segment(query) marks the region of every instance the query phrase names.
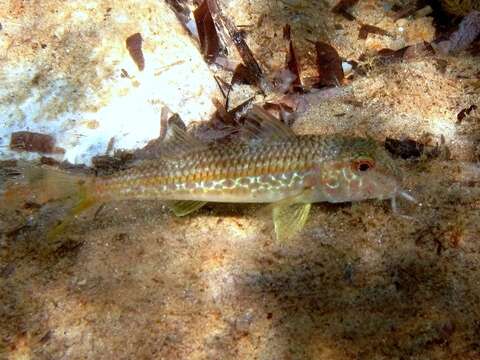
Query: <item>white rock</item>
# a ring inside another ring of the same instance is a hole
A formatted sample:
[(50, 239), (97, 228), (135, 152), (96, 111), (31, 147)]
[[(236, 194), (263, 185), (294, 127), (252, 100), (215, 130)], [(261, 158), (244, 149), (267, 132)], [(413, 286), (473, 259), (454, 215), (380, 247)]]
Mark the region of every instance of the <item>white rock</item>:
[[(160, 108), (167, 106), (187, 123), (207, 119), (215, 110), (211, 99), (220, 96), (217, 86), (195, 43), (165, 3), (154, 0), (141, 1), (121, 0), (110, 3), (111, 9), (103, 1), (65, 2), (59, 9), (58, 2), (46, 0), (39, 6), (28, 2), (12, 16), (12, 9), (0, 8), (3, 29), (0, 32), (0, 78), (3, 85), (0, 89), (0, 159), (15, 157), (32, 158), (39, 154), (14, 153), (8, 149), (10, 134), (15, 131), (25, 130), (54, 135), (58, 145), (66, 150), (64, 158), (73, 163), (90, 163), (92, 156), (104, 153), (111, 138), (115, 136), (115, 148), (131, 149), (141, 147), (160, 134)], [(140, 72), (126, 48), (126, 38), (138, 32), (143, 37), (142, 49), (145, 61), (145, 69)]]

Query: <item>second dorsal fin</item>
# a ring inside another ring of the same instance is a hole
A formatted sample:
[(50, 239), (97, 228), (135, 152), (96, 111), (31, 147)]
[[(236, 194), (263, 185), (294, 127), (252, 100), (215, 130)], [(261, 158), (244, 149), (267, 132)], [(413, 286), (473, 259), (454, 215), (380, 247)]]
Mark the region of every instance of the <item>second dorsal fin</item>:
[(175, 158), (182, 155), (193, 152), (204, 150), (208, 148), (208, 145), (187, 133), (185, 126), (179, 116), (176, 114), (169, 119), (167, 132), (166, 133), (166, 137), (160, 146), (160, 155), (166, 157), (171, 157)]
[(254, 141), (271, 142), (276, 142), (289, 140), (295, 137), (294, 132), (289, 127), (262, 108), (260, 106), (254, 105), (250, 111), (245, 115), (245, 123), (242, 128), (242, 133), (246, 138)]

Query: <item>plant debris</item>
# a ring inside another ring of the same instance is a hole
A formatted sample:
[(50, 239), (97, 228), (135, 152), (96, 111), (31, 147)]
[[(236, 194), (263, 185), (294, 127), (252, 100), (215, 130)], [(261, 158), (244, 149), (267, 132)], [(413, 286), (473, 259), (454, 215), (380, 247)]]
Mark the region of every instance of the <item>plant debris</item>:
[(391, 36), (391, 34), (387, 31), (378, 27), (371, 25), (366, 24), (362, 24), (360, 28), (358, 38), (363, 40), (367, 39), (369, 33), (374, 34), (386, 36)]
[(355, 18), (348, 10), (355, 5), (358, 1), (359, 0), (341, 0), (332, 8), (332, 12), (341, 15), (348, 20), (351, 21), (355, 20)]
[[(256, 78), (244, 64), (239, 64), (235, 69), (226, 94), (225, 110), (228, 111), (230, 103), (230, 95), (233, 88), (233, 85), (237, 84), (254, 85), (258, 85), (258, 78)], [(218, 105), (217, 108), (218, 110)]]
[(111, 174), (118, 171), (126, 169), (133, 158), (132, 152), (121, 151), (117, 151), (114, 156), (106, 155), (98, 155), (92, 158), (92, 164), (94, 169), (96, 173), (105, 174)]
[(294, 89), (298, 89), (301, 85), (300, 69), (299, 65), (291, 37), (291, 30), (290, 25), (286, 25), (284, 29), (284, 36), (288, 43), (288, 51), (286, 61), (286, 67), (291, 73), (296, 78), (288, 85)]
[(281, 121), (289, 126), (292, 126), (295, 119), (294, 111), (295, 110), (286, 104), (280, 103), (274, 103), (268, 102), (263, 105), (264, 109)]
[(402, 158), (403, 159), (414, 159), (419, 158), (423, 154), (424, 150), (424, 145), (415, 141), (416, 140), (408, 139), (399, 140), (387, 137), (385, 141), (385, 147), (393, 156)]
[(315, 85), (316, 87), (320, 87), (333, 86), (340, 85), (344, 78), (344, 75), (342, 65), (342, 61), (337, 52), (335, 48), (325, 42), (317, 41), (315, 45), (317, 59), (316, 60), (317, 62), (318, 78)]
[(473, 104), (467, 108), (461, 110), (457, 115), (457, 124), (460, 124), (466, 116), (468, 116), (471, 112), (476, 110), (478, 107), (475, 105)]
[(221, 28), (224, 29), (229, 38), (235, 46), (247, 70), (250, 74), (248, 77), (256, 80), (256, 85), (264, 92), (268, 92), (270, 87), (267, 83), (264, 77), (263, 72), (256, 60), (251, 50), (245, 41), (243, 32), (238, 30), (232, 21), (226, 16), (222, 12), (216, 0), (206, 0), (212, 16), (217, 21), (217, 25)]
[(410, 5), (409, 5), (403, 8), (398, 5), (394, 5), (391, 10), (395, 12), (391, 15), (391, 16), (394, 21), (396, 21), (402, 18), (405, 18), (410, 16), (414, 14), (418, 9), (418, 4), (414, 3), (416, 4)]
[[(401, 62), (405, 60), (412, 60), (421, 59), (435, 54), (433, 47), (428, 43), (424, 42), (409, 46), (396, 50), (386, 48), (378, 51), (376, 56), (375, 63), (377, 65), (386, 65), (393, 64)], [(366, 54), (359, 57), (359, 61), (365, 61), (367, 58)]]
[(180, 19), (184, 23), (189, 17), (190, 12), (187, 6), (183, 5), (186, 2), (183, 0), (166, 0), (167, 4), (169, 4), (172, 9)]
[(40, 164), (50, 166), (55, 166), (59, 167), (61, 163), (55, 159), (47, 156), (42, 156), (40, 159)]
[(231, 81), (231, 85), (238, 84), (243, 84), (254, 85), (256, 84), (258, 80), (254, 75), (244, 64), (240, 64), (235, 68)]
[(48, 153), (52, 154), (57, 153), (63, 153), (64, 150), (55, 146), (55, 138), (50, 135), (26, 131), (20, 131), (18, 132), (13, 132), (11, 135), (10, 145), (10, 149), (17, 151), (24, 152), (29, 152)]
[(136, 33), (126, 38), (126, 46), (129, 53), (135, 63), (140, 71), (143, 71), (145, 66), (145, 62), (143, 53), (142, 48), (142, 43), (143, 39), (140, 33)]
[(209, 5), (207, 0), (204, 0), (193, 12), (196, 24), (200, 42), (201, 50), (202, 53), (207, 62), (210, 63), (214, 62), (218, 55), (220, 51), (220, 42), (219, 38), (210, 10)]
[(435, 54), (435, 52), (431, 44), (426, 42), (422, 42), (424, 43), (420, 43), (409, 46), (405, 48), (405, 52), (403, 54), (403, 59), (405, 60), (409, 60), (422, 59), (426, 57), (431, 56)]
[(181, 24), (186, 31), (198, 41), (198, 31), (196, 27), (197, 26), (193, 26), (192, 17), (192, 13), (188, 5), (189, 0), (166, 0), (166, 2), (174, 13)]

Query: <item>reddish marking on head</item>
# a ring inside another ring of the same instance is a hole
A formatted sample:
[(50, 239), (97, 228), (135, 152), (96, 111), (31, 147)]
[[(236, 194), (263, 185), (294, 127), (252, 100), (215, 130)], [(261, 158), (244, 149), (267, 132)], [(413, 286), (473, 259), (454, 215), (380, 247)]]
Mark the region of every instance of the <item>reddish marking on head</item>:
[(352, 193), (355, 193), (359, 191), (360, 189), (360, 183), (358, 179), (354, 179), (356, 180), (351, 180), (350, 183)]
[(334, 170), (341, 170), (349, 165), (349, 163), (347, 162), (336, 162), (332, 164), (331, 168)]
[(336, 189), (331, 188), (327, 187), (325, 187), (324, 190), (327, 194), (332, 196), (336, 194)]

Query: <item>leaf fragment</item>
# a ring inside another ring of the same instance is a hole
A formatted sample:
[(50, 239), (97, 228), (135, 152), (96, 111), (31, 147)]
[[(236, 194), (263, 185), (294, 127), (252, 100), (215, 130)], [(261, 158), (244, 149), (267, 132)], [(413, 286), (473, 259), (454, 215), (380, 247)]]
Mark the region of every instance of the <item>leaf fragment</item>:
[(355, 18), (348, 10), (355, 5), (359, 1), (357, 0), (339, 0), (336, 5), (332, 8), (332, 12), (341, 15), (348, 20), (351, 21), (355, 20)]
[(55, 144), (56, 142), (54, 137), (50, 135), (46, 134), (39, 133), (26, 131), (20, 131), (18, 132), (13, 132), (11, 135), (10, 145), (10, 149), (21, 152), (55, 153), (63, 153), (64, 149), (56, 147)]
[(391, 34), (387, 31), (376, 26), (366, 24), (362, 24), (359, 31), (358, 38), (363, 40), (367, 39), (369, 33), (370, 34), (375, 34), (385, 36), (391, 36)]
[(269, 84), (267, 83), (262, 70), (245, 40), (243, 32), (238, 30), (234, 23), (224, 14), (219, 5), (217, 0), (206, 0), (210, 9), (212, 17), (217, 21), (219, 28), (224, 29), (230, 40), (236, 48), (242, 60), (252, 79), (256, 79), (255, 83), (262, 91), (266, 92), (269, 88)]
[(467, 108), (462, 109), (457, 115), (457, 122), (458, 124), (462, 122), (465, 117), (469, 115), (472, 111), (475, 111), (478, 107), (474, 104), (473, 104)]
[(126, 38), (126, 46), (129, 53), (135, 63), (140, 71), (143, 71), (145, 66), (145, 61), (142, 49), (142, 44), (143, 40), (140, 33), (136, 33)]
[(207, 0), (204, 0), (193, 12), (197, 28), (200, 41), (201, 51), (206, 61), (210, 63), (214, 62), (220, 51), (220, 42), (218, 34), (210, 10)]
[(301, 87), (301, 83), (300, 78), (301, 75), (299, 63), (296, 54), (295, 49), (293, 45), (293, 42), (290, 38), (289, 43), (289, 47), (287, 57), (286, 66), (287, 68), (295, 77), (291, 85), (294, 89), (300, 87)]
[(412, 159), (419, 158), (423, 154), (424, 150), (424, 145), (412, 139), (406, 138), (408, 139), (399, 140), (391, 138), (387, 138), (385, 142), (385, 147), (393, 156), (402, 158), (403, 159)]
[(318, 80), (316, 84), (317, 87), (333, 86), (341, 84), (344, 78), (344, 76), (341, 59), (336, 49), (329, 44), (321, 41), (315, 42), (316, 56), (318, 75)]

